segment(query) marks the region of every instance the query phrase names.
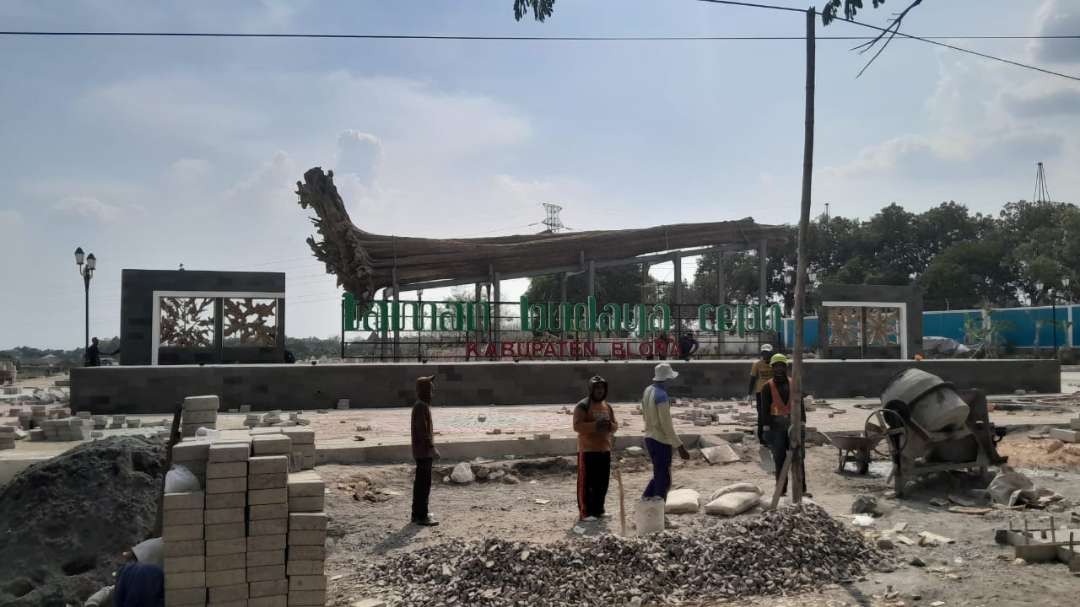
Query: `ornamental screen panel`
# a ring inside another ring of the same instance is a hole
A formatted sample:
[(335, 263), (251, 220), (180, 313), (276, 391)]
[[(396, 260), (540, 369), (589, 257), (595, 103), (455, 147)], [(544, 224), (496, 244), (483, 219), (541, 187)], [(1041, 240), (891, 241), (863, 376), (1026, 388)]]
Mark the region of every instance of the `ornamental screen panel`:
[(246, 346), (271, 347), (275, 345), (277, 340), (277, 299), (241, 298), (224, 298), (222, 306), (223, 318), (223, 338), (225, 346)]
[(900, 335), (899, 316), (899, 309), (894, 307), (868, 307), (866, 311), (865, 326), (866, 346), (895, 346), (899, 344)]
[(214, 299), (205, 297), (161, 297), (160, 302), (160, 317), (159, 342), (161, 347), (203, 348), (211, 348), (214, 343)]
[(853, 347), (862, 347), (862, 333), (861, 310), (857, 307), (828, 307), (828, 342), (829, 346)]

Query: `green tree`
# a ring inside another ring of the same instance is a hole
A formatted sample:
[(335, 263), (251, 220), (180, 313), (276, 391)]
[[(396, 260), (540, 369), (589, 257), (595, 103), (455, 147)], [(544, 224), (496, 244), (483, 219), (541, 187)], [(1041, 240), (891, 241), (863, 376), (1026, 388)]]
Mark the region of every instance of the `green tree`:
[[(601, 303), (636, 303), (642, 301), (642, 273), (639, 265), (630, 265), (596, 270), (595, 280), (596, 296)], [(525, 294), (531, 302), (561, 302), (561, 275), (544, 275), (532, 278)], [(587, 273), (567, 277), (567, 301), (576, 302), (585, 300), (588, 295)], [(656, 294), (655, 279), (647, 275), (645, 293)]]

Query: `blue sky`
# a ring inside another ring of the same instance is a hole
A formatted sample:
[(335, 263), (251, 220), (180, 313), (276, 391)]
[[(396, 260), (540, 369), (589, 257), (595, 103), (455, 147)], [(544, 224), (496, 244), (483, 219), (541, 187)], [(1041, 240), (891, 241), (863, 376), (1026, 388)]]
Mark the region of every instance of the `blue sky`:
[[(291, 187), (311, 165), (334, 169), (355, 222), (369, 231), (424, 236), (477, 236), (535, 231), (545, 201), (564, 205), (563, 222), (576, 229), (613, 228), (747, 217), (772, 224), (797, 220), (802, 147), (803, 51), (802, 42), (511, 42), (0, 38), (0, 176), (7, 189), (0, 203), (0, 345), (76, 346), (82, 335), (82, 288), (70, 254), (79, 245), (100, 258), (92, 289), (91, 333), (118, 335), (121, 268), (170, 268), (287, 271), (289, 334), (331, 336), (338, 326), (337, 290), (303, 243), (311, 231)], [(846, 42), (822, 40), (818, 52), (815, 214), (829, 201), (833, 214), (867, 216), (892, 200), (917, 211), (951, 198), (982, 211), (997, 211), (1003, 202), (1032, 196), (1035, 161), (1045, 161), (1053, 197), (1073, 201), (1080, 186), (1080, 87), (1073, 83), (911, 42), (897, 41), (861, 79), (854, 78), (863, 61)], [(586, 35), (800, 35), (802, 15), (680, 1), (560, 2), (548, 23), (514, 22), (510, 0), (415, 2), (306, 1), (163, 2), (0, 0), (3, 29)], [(939, 0), (923, 3), (905, 23), (905, 31), (924, 35), (1080, 33), (1080, 8), (1061, 0)], [(1080, 42), (964, 41), (962, 46), (1080, 74)], [(882, 25), (890, 12), (866, 10), (861, 19)], [(864, 34), (840, 23), (818, 34)], [(503, 288), (512, 297), (520, 283)]]

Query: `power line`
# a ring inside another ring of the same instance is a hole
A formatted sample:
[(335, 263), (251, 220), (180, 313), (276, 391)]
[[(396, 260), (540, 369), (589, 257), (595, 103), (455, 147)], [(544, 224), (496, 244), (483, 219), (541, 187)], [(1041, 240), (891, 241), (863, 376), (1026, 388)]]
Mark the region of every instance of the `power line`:
[[(466, 41), (603, 42), (729, 41), (804, 41), (806, 36), (790, 35), (774, 35), (650, 36), (605, 36), (593, 35), (571, 36), (507, 36), (439, 34), (360, 34), (197, 32), (125, 31), (50, 31), (17, 30), (13, 31), (0, 31), (0, 36), (21, 37), (118, 37), (141, 38), (222, 38), (283, 39), (338, 39)], [(898, 34), (907, 38), (919, 41), (949, 40), (1080, 40), (1080, 34), (1052, 35), (955, 35), (913, 36)], [(826, 35), (816, 36), (816, 40), (859, 41), (874, 40), (876, 36), (863, 36)], [(837, 17), (837, 20), (878, 29), (870, 25)], [(716, 0), (698, 0), (710, 3)]]

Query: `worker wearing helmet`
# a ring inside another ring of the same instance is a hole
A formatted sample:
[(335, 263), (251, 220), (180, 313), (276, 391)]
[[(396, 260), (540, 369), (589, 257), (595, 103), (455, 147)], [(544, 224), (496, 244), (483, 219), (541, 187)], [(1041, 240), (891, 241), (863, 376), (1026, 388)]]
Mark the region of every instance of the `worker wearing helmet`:
[(574, 411), (573, 428), (578, 434), (578, 473), (577, 494), (580, 520), (591, 522), (604, 517), (606, 496), (608, 490), (614, 434), (618, 427), (612, 408), (606, 400), (608, 393), (608, 385), (605, 379), (597, 375), (590, 378), (588, 386), (589, 394), (577, 404)]
[[(766, 343), (761, 345), (760, 352), (760, 358), (753, 363), (747, 391), (747, 404), (754, 403), (758, 414), (759, 421), (763, 418), (761, 407), (761, 392), (766, 383), (773, 377), (773, 372), (769, 361), (773, 354), (773, 348), (771, 344)], [(757, 429), (757, 436), (759, 441), (763, 441), (762, 428), (760, 422)]]
[[(780, 482), (780, 477), (790, 445), (789, 431), (791, 426), (791, 416), (796, 396), (791, 393), (791, 385), (788, 378), (789, 360), (784, 354), (776, 353), (769, 360), (773, 377), (767, 381), (760, 392), (760, 406), (758, 414), (758, 426), (763, 434), (763, 444), (768, 445), (773, 457), (777, 482)], [(803, 421), (805, 421), (805, 410), (801, 408)], [(805, 485), (805, 473), (803, 477)]]

